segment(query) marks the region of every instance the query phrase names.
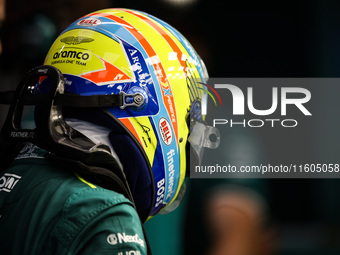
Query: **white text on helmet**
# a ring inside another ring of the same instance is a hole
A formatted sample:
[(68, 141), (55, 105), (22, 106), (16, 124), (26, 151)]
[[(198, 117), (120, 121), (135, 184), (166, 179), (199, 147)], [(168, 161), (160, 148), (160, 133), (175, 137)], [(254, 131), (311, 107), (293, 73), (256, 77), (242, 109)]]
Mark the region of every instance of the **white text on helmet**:
[(162, 179), (161, 180), (157, 182), (157, 197), (155, 207), (157, 207), (163, 202), (164, 198), (164, 194), (165, 188), (164, 189), (165, 180), (164, 178)]
[(143, 67), (138, 56), (138, 53), (135, 57), (134, 55), (139, 52), (138, 51), (134, 49), (128, 49), (128, 51), (132, 59), (133, 63), (133, 64), (131, 67), (132, 70), (138, 78), (139, 84), (142, 87), (144, 87), (151, 83), (152, 83), (152, 79), (149, 73), (148, 74), (148, 70), (143, 70)]
[(167, 199), (170, 197), (171, 197), (174, 192), (174, 176), (175, 172), (174, 165), (174, 160), (173, 156), (175, 155), (175, 151), (176, 150), (172, 149), (167, 153), (168, 172), (168, 187), (166, 200)]

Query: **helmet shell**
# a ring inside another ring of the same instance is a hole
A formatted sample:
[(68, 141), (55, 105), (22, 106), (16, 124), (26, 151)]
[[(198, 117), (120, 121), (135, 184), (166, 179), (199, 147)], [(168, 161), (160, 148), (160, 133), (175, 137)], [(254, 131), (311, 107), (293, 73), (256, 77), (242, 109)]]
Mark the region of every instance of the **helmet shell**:
[(113, 107), (108, 109), (139, 143), (152, 170), (155, 188), (155, 195), (151, 210), (150, 216), (154, 215), (175, 199), (184, 180), (186, 172), (186, 146), (189, 130), (186, 119), (192, 102), (200, 97), (201, 93), (197, 88), (193, 91), (193, 79), (197, 78), (205, 83), (206, 73), (204, 65), (190, 43), (176, 30), (168, 24), (148, 14), (138, 11), (126, 9), (105, 9), (87, 15), (75, 21), (58, 37), (50, 49), (45, 60), (45, 64), (55, 66), (65, 75), (65, 90), (81, 95), (103, 95), (118, 94), (122, 91), (127, 94), (140, 93), (144, 96), (144, 103), (142, 107), (127, 107), (123, 109)]

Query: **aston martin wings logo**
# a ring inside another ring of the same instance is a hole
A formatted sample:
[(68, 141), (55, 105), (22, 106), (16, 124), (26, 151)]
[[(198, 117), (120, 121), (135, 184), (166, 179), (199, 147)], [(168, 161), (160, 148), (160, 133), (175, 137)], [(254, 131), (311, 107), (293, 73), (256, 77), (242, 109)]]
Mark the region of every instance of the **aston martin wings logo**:
[(86, 37), (80, 36), (75, 36), (77, 37), (72, 36), (68, 36), (68, 37), (61, 38), (60, 41), (66, 44), (71, 45), (77, 45), (83, 43), (89, 43), (93, 41), (94, 41), (94, 39)]

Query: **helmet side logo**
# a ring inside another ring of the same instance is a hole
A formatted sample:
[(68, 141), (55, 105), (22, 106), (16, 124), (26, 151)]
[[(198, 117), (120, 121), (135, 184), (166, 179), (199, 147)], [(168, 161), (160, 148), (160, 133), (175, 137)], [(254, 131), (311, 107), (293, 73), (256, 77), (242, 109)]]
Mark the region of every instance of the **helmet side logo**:
[(77, 22), (77, 25), (80, 26), (96, 26), (102, 24), (102, 21), (100, 19), (96, 18), (88, 18), (81, 20)]
[(159, 127), (160, 135), (164, 144), (168, 146), (172, 143), (173, 137), (171, 127), (169, 123), (166, 118), (161, 118), (159, 121)]
[(83, 43), (90, 43), (90, 42), (94, 41), (94, 39), (87, 37), (79, 36), (73, 37), (75, 36), (69, 36), (67, 37), (61, 38), (60, 41), (66, 44), (71, 45), (77, 45)]

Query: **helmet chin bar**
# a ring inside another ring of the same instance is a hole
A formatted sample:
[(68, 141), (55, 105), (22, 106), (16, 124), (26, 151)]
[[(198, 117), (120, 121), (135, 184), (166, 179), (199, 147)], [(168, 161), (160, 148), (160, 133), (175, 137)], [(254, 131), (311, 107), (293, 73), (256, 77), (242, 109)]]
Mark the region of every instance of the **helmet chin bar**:
[[(64, 79), (62, 73), (55, 67), (44, 65), (31, 69), (26, 75), (18, 87), (14, 94), (10, 104), (10, 108), (5, 122), (0, 133), (0, 157), (6, 161), (0, 166), (0, 170), (6, 168), (18, 154), (25, 143), (32, 143), (49, 152), (50, 158), (53, 154), (60, 159), (64, 158), (79, 162), (84, 166), (109, 169), (113, 174), (122, 187), (119, 188), (128, 199), (133, 200), (124, 172), (115, 158), (111, 155), (109, 147), (104, 144), (95, 144), (88, 138), (81, 133), (69, 126), (64, 120), (62, 113), (62, 106), (56, 103), (57, 98), (62, 103), (69, 105), (71, 101), (70, 98), (63, 98), (64, 88)], [(36, 128), (32, 129), (25, 129), (21, 128), (21, 122), (24, 106), (35, 106), (35, 114), (34, 119)], [(31, 88), (37, 84), (39, 77), (45, 77), (51, 79), (51, 85), (48, 93), (42, 95), (33, 93)], [(107, 104), (107, 100), (96, 100), (96, 102), (92, 102), (92, 107), (98, 107)], [(86, 100), (86, 97), (80, 100), (81, 96), (71, 96), (75, 101), (76, 106)], [(116, 96), (114, 104), (118, 105), (122, 103), (117, 101)]]

